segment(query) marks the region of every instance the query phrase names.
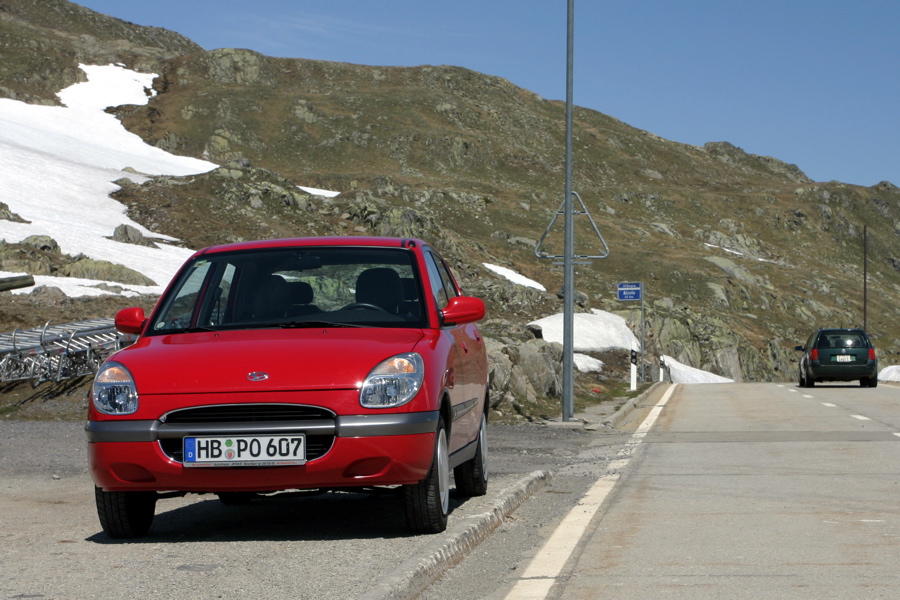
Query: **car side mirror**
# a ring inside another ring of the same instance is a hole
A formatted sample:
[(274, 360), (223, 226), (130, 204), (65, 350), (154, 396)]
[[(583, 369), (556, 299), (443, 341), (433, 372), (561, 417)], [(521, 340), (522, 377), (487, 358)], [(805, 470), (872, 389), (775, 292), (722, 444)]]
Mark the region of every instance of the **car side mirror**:
[(485, 317), (486, 309), (482, 300), (474, 297), (459, 296), (451, 298), (445, 309), (440, 312), (443, 326), (458, 325), (475, 322), (480, 320)]
[(115, 328), (122, 333), (139, 335), (144, 327), (146, 320), (143, 308), (139, 307), (133, 307), (120, 310), (116, 315), (115, 320)]
[(795, 346), (794, 350), (797, 351), (804, 351), (804, 350), (803, 346), (798, 346), (800, 345), (796, 346)]

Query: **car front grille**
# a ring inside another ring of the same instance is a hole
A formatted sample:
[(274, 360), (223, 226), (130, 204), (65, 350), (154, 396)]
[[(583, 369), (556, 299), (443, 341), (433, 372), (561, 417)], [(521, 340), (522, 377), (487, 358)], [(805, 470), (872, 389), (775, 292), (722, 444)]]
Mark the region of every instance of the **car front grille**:
[[(251, 424), (274, 423), (285, 425), (296, 423), (296, 428), (291, 428), (293, 433), (306, 433), (306, 457), (308, 461), (322, 457), (331, 449), (335, 437), (333, 433), (323, 433), (314, 429), (306, 431), (312, 421), (319, 425), (324, 421), (334, 423), (336, 414), (326, 409), (304, 405), (273, 403), (253, 403), (251, 404), (228, 404), (182, 409), (170, 412), (161, 419), (164, 424), (161, 429), (167, 426), (181, 426), (202, 425), (206, 428), (217, 424), (228, 425), (231, 432), (235, 424), (248, 423), (248, 431), (252, 429)], [(183, 463), (183, 437), (161, 437), (159, 443), (162, 450), (169, 458)], [(216, 435), (207, 429), (201, 435)]]
[(219, 423), (230, 423), (272, 421), (293, 421), (315, 419), (334, 419), (335, 415), (332, 411), (314, 406), (273, 403), (257, 404), (226, 404), (183, 409), (173, 411), (164, 416), (161, 420), (170, 424)]

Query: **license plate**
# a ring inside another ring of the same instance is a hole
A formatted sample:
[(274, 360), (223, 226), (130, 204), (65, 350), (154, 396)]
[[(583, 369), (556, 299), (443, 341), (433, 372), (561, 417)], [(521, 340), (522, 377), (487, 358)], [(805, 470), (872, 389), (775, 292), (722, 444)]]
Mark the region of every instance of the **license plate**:
[(305, 434), (274, 436), (221, 436), (187, 437), (183, 439), (184, 465), (190, 467), (272, 466), (298, 465), (306, 463), (306, 445)]
[(836, 355), (835, 358), (836, 362), (852, 362), (854, 357), (851, 355), (845, 355), (841, 354), (843, 355)]

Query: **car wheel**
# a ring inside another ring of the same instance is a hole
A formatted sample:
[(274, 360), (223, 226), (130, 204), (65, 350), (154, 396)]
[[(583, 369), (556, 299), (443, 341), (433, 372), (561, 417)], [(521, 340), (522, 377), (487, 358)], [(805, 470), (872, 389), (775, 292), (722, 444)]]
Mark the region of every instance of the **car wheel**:
[(869, 379), (868, 383), (868, 387), (869, 387), (873, 388), (878, 386), (878, 381), (877, 376)]
[(799, 375), (799, 379), (798, 386), (802, 388), (806, 387), (806, 383), (803, 372), (804, 371), (800, 370)]
[(438, 423), (432, 464), (425, 478), (416, 484), (404, 485), (403, 490), (406, 517), (409, 528), (416, 533), (438, 533), (446, 530), (449, 508), (449, 499), (450, 477), (448, 444), (446, 430), (442, 417)]
[(95, 496), (98, 515), (102, 528), (107, 535), (112, 538), (131, 538), (142, 537), (148, 533), (153, 522), (157, 497), (155, 492), (107, 492), (95, 486)]
[(475, 456), (454, 469), (454, 477), (457, 491), (466, 496), (481, 496), (486, 494), (488, 483), (488, 453), (486, 424), (486, 418), (483, 413), (479, 432)]
[(806, 383), (806, 387), (811, 388), (815, 386), (815, 379), (809, 376), (808, 372), (805, 379)]

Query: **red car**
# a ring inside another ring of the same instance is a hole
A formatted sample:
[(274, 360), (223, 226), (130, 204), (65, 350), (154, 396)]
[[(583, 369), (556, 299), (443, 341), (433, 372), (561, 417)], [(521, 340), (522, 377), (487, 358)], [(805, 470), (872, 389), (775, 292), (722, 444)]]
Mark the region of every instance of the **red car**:
[(109, 357), (95, 377), (86, 428), (90, 469), (96, 488), (96, 503), (102, 529), (113, 538), (139, 537), (149, 532), (158, 498), (189, 493), (215, 493), (224, 503), (244, 503), (259, 495), (291, 490), (400, 486), (408, 523), (414, 532), (434, 533), (446, 529), (452, 468), (457, 491), (465, 496), (486, 494), (488, 478), (486, 432), (488, 373), (485, 344), (475, 323), (486, 314), (482, 300), (464, 296), (445, 262), (429, 244), (415, 239), (336, 237), (259, 241), (211, 247), (195, 253), (180, 270), (147, 319), (141, 308), (124, 309), (116, 315), (116, 326), (122, 332), (140, 335), (135, 343)]

